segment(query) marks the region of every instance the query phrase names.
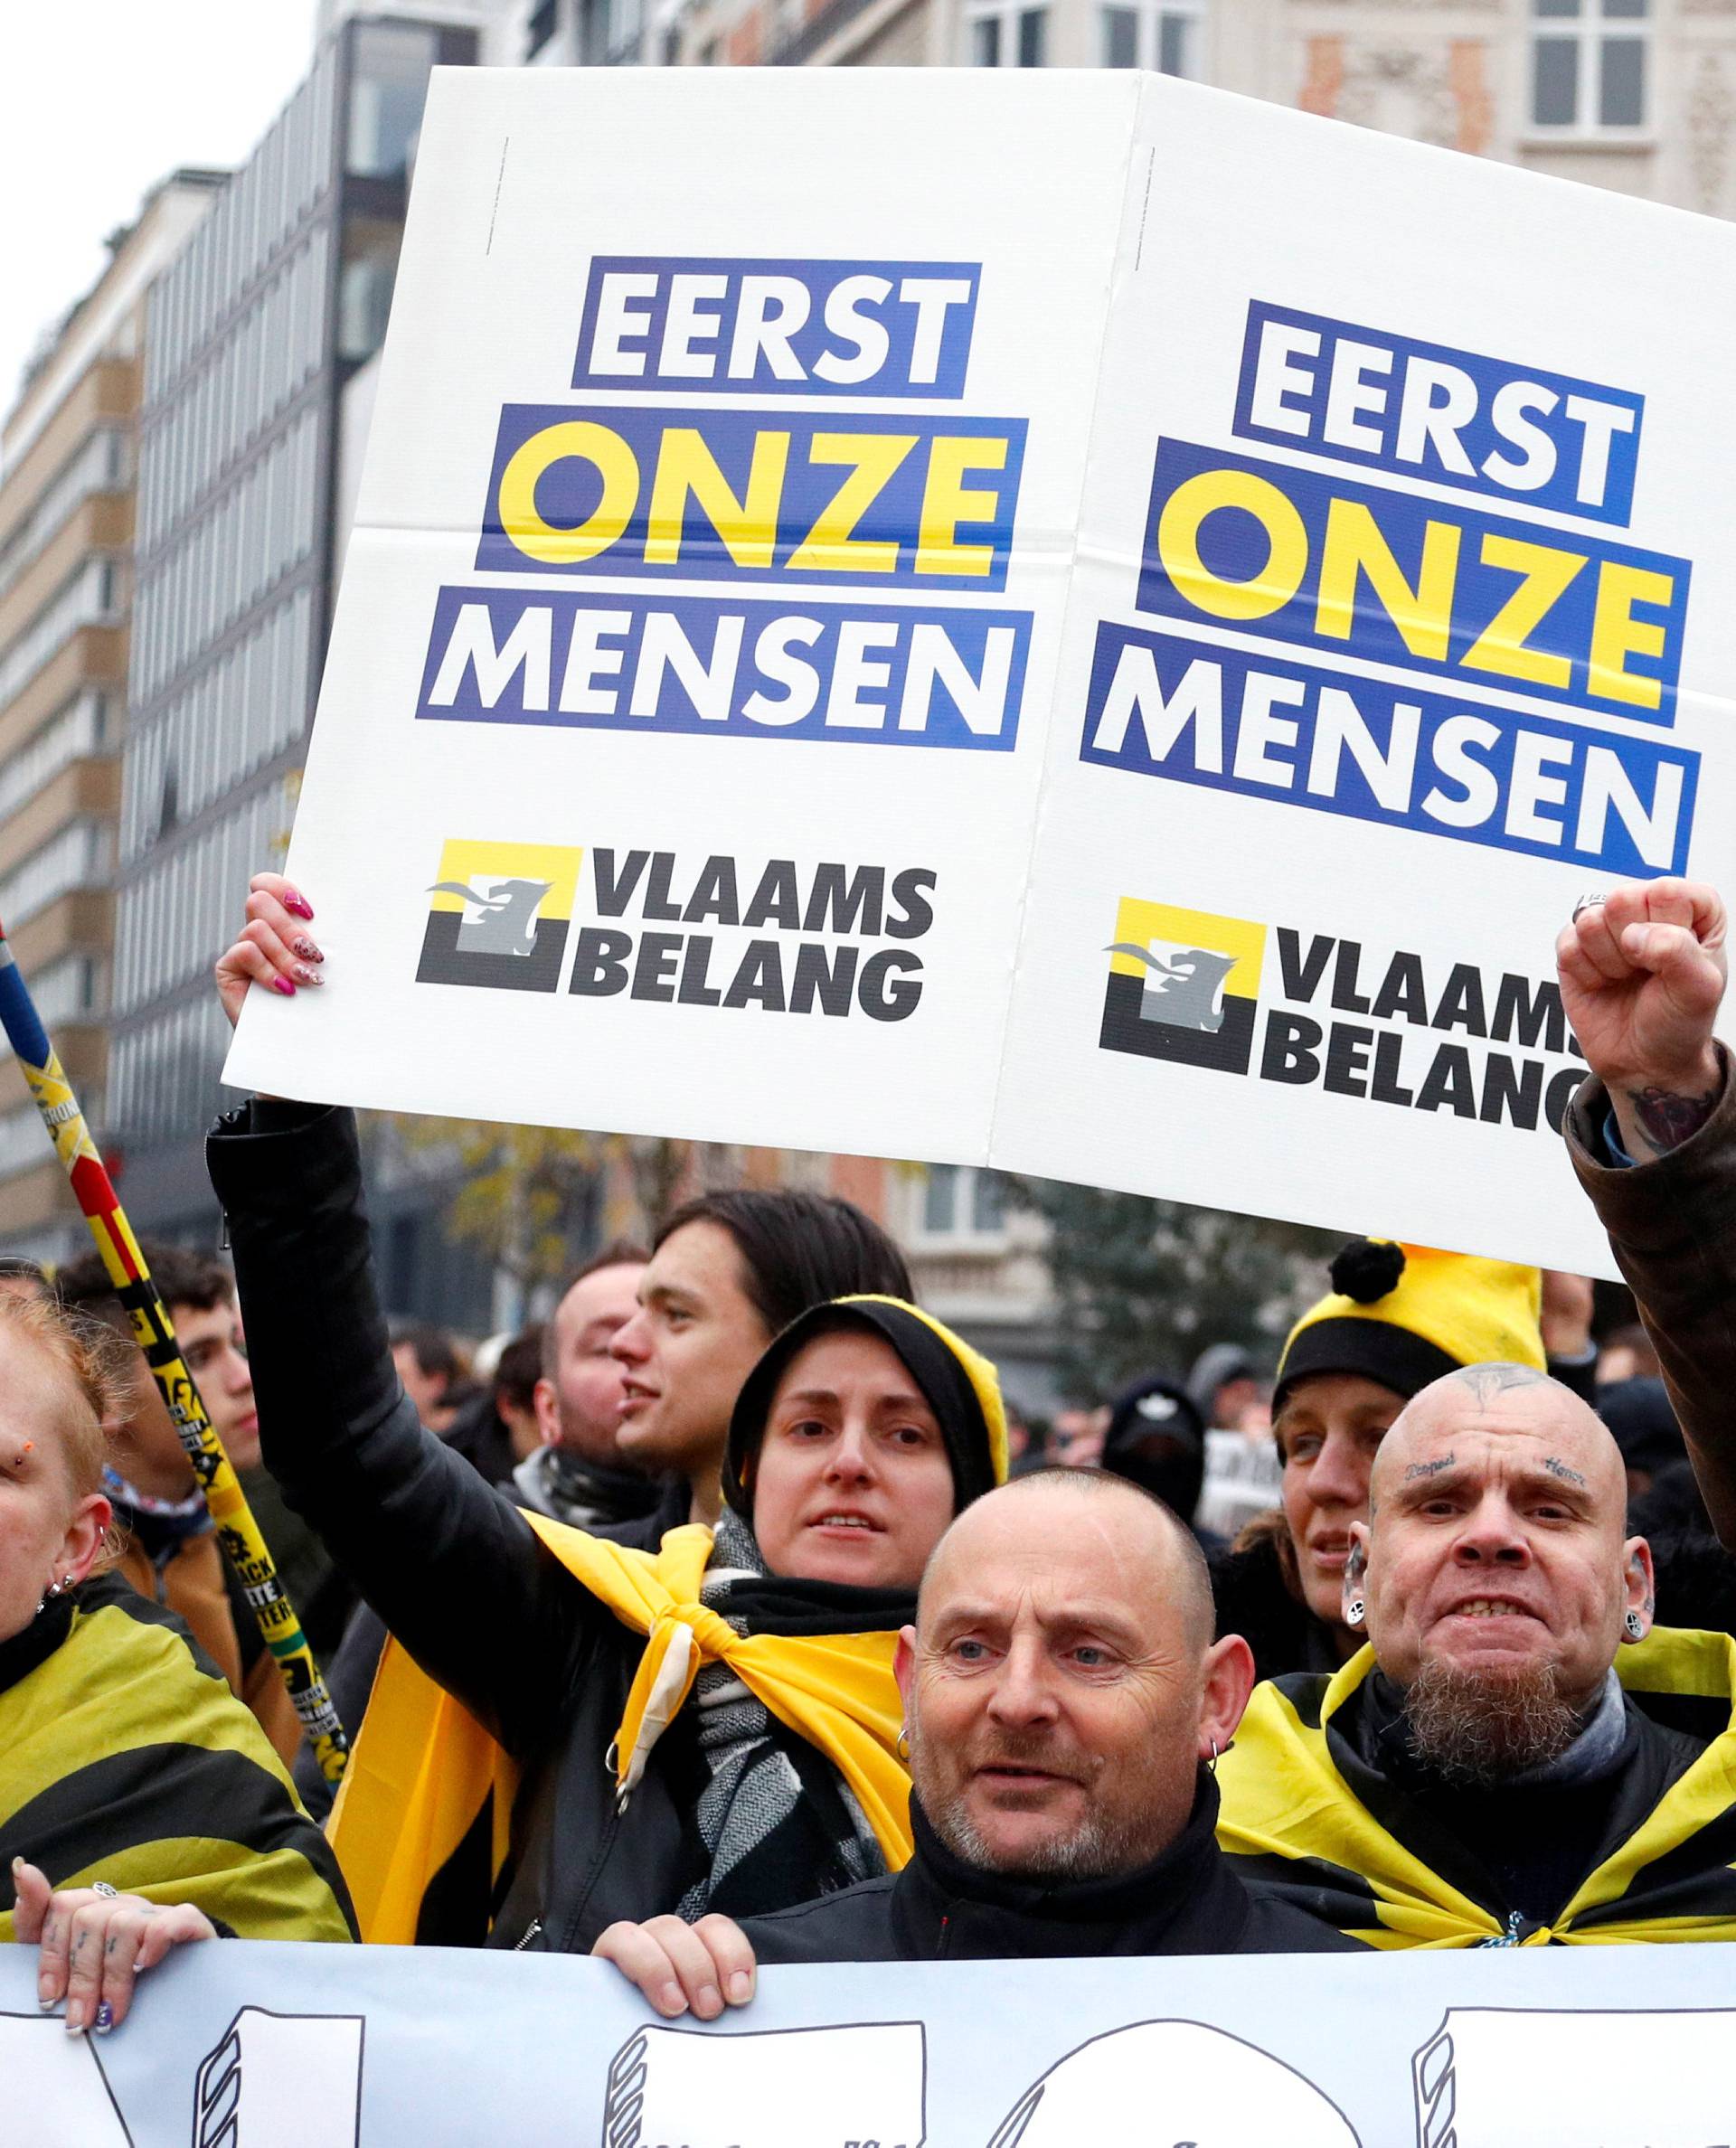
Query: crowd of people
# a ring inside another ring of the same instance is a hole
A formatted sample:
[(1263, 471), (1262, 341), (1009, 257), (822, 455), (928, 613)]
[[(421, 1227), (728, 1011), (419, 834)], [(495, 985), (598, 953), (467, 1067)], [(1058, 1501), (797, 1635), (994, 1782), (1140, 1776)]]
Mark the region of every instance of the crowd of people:
[[(918, 1304), (898, 1246), (851, 1203), (796, 1192), (716, 1192), (675, 1210), (646, 1245), (610, 1244), (566, 1281), (546, 1320), (473, 1363), (436, 1329), (392, 1329), (381, 1310), (352, 1114), (259, 1096), (216, 1122), (207, 1153), (232, 1260), (147, 1248), (184, 1351), (355, 1740), (333, 1805), (101, 1262), (0, 1272), (0, 1815), (14, 1884), (0, 1934), (39, 1948), (39, 1997), (77, 2034), (123, 2021), (139, 1975), (176, 1944), (217, 1936), (379, 1941), (594, 1953), (615, 1963), (661, 2015), (712, 2018), (750, 1999), (760, 1962), (1291, 1952), (1736, 1938), (1736, 1453), (1730, 1307), (1736, 1283), (1736, 1106), (1713, 1026), (1724, 984), (1724, 909), (1712, 890), (1665, 880), (1581, 904), (1556, 950), (1563, 1006), (1590, 1070), (1562, 1126), (1567, 1157), (1607, 1229), (1640, 1317), (1593, 1342), (1590, 1285), (1497, 1260), (1358, 1239), (1332, 1262), (1329, 1290), (1292, 1327), (1272, 1376), (1231, 1344), (1043, 1427), (1009, 1412), (993, 1365)], [(231, 1020), (251, 987), (292, 996), (326, 962), (300, 891), (261, 874), (216, 979)], [(1213, 1474), (1274, 1495), (1248, 1518), (1202, 1503)]]

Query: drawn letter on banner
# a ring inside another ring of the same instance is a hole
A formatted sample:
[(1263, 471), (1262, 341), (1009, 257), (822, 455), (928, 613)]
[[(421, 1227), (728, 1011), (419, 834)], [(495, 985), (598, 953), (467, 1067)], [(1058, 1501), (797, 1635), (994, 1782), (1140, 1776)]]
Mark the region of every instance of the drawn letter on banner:
[(359, 2120), (363, 2018), (351, 2015), (285, 2015), (250, 2006), (241, 2010), (200, 2068), (195, 2091), (193, 2148), (357, 2148)]
[(618, 2049), (610, 2067), (603, 2130), (604, 2148), (654, 2148), (676, 2142), (687, 2148), (921, 2148), (925, 2131), (925, 2033), (921, 2023), (908, 2022), (709, 2036), (654, 2026), (633, 2037)]
[(1418, 2148), (1508, 2148), (1509, 2143), (1533, 2141), (1598, 2148), (1721, 2148), (1736, 2139), (1729, 2056), (1736, 2012), (1710, 2011), (1558, 2011), (1449, 2008), (1439, 2030), (1413, 2057)]
[(60, 2019), (0, 2013), (0, 2137), (12, 2148), (131, 2148), (130, 2135), (116, 2105), (99, 2058), (88, 2039), (70, 2039)]
[(1358, 2137), (1343, 2113), (1318, 2088), (1268, 2053), (1222, 2030), (1189, 2021), (1138, 2023), (1091, 2040), (1066, 2057), (1025, 2094), (994, 2137), (989, 2148), (1076, 2148), (1088, 2142), (1114, 2142), (1125, 2148), (1168, 2148), (1183, 2143), (1202, 2148), (1359, 2148)]

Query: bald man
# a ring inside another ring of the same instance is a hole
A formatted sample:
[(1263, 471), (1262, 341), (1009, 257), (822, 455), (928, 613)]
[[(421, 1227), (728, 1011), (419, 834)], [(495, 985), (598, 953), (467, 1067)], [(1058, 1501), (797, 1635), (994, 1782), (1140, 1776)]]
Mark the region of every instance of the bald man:
[(1228, 1748), (1252, 1687), (1252, 1657), (1240, 1636), (1215, 1641), (1209, 1579), (1195, 1540), (1158, 1501), (1125, 1480), (1103, 1473), (1047, 1468), (976, 1501), (940, 1540), (921, 1586), (916, 1625), (901, 1635), (896, 1666), (911, 1759), (914, 1856), (902, 1871), (741, 1926), (712, 1915), (690, 1927), (673, 1917), (609, 1928), (593, 1951), (617, 1963), (663, 2015), (710, 2018), (751, 1996), (756, 1963), (1324, 1951), (1347, 1945), (1338, 1935), (1238, 1880), (1212, 1841), (1218, 1800), (1211, 1766)]
[(1584, 1404), (1555, 1380), (1522, 1365), (1467, 1367), (1423, 1390), (1399, 1417), (1375, 1457), (1368, 1522), (1354, 1524), (1344, 1584), (1344, 1618), (1370, 1644), (1334, 1676), (1288, 1676), (1259, 1689), (1222, 1775), (1222, 1842), (1241, 1865), (1337, 1928), (1389, 1947), (1736, 1937), (1736, 1876), (1730, 1869), (1736, 1738), (1731, 1710), (1736, 1648), (1728, 1635), (1653, 1630), (1654, 1575), (1647, 1544), (1625, 1533), (1626, 1475), (1612, 1436)]

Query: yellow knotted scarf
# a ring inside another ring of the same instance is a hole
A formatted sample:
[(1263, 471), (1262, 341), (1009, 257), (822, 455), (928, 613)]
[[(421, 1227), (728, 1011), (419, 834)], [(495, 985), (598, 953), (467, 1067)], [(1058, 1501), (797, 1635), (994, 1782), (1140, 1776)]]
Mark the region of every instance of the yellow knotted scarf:
[[(1316, 1726), (1297, 1704), (1305, 1680), (1261, 1682), (1216, 1774), (1222, 1798), (1219, 1842), (1232, 1855), (1260, 1857), (1260, 1876), (1325, 1892), (1339, 1928), (1380, 1948), (1444, 1948), (1513, 1943), (1488, 1910), (1451, 1886), (1373, 1816), (1338, 1771), (1329, 1748), (1326, 1726), (1375, 1668), (1373, 1649), (1366, 1646), (1326, 1685)], [(1736, 1886), (1713, 1845), (1695, 1867), (1694, 1840), (1736, 1804), (1736, 1644), (1728, 1635), (1657, 1628), (1642, 1644), (1620, 1648), (1615, 1665), (1623, 1685), (1643, 1709), (1646, 1694), (1691, 1696), (1722, 1704), (1722, 1729), (1618, 1850), (1591, 1872), (1552, 1924), (1525, 1935), (1521, 1945), (1736, 1939)], [(1666, 1879), (1654, 1881), (1648, 1870), (1667, 1858)]]
[[(739, 1633), (699, 1600), (713, 1532), (692, 1523), (669, 1531), (656, 1553), (618, 1546), (537, 1514), (524, 1517), (555, 1558), (624, 1625), (648, 1636), (609, 1757), (622, 1800), (629, 1799), (658, 1737), (684, 1704), (703, 1663), (723, 1662), (771, 1714), (830, 1759), (857, 1800), (892, 1870), (910, 1856), (908, 1775), (895, 1750), (902, 1714), (892, 1670), (897, 1635), (888, 1632), (807, 1636)], [(365, 1941), (411, 1944), (429, 1886), (490, 1803), (491, 1870), (497, 1874), (505, 1857), (518, 1767), (467, 1710), (429, 1680), (395, 1643), (389, 1643), (331, 1823), (330, 1835), (352, 1892)]]

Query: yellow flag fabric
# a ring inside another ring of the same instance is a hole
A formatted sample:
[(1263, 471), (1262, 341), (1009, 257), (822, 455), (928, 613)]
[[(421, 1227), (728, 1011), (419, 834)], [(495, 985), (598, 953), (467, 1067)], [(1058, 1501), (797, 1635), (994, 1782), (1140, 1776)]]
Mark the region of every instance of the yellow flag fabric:
[[(892, 1672), (895, 1632), (811, 1635), (741, 1635), (699, 1600), (713, 1532), (694, 1523), (670, 1531), (656, 1553), (614, 1544), (542, 1516), (526, 1513), (530, 1526), (567, 1570), (624, 1625), (647, 1637), (609, 1758), (621, 1797), (629, 1798), (658, 1736), (679, 1711), (705, 1663), (723, 1662), (773, 1715), (831, 1761), (854, 1795), (892, 1870), (910, 1856), (908, 1775), (895, 1750), (902, 1715)], [(428, 1888), (487, 1808), (490, 1814), (492, 1871), (501, 1870), (518, 1773), (515, 1765), (470, 1713), (428, 1678), (395, 1643), (388, 1643), (329, 1831), (367, 1942), (412, 1944)]]
[(1627, 1838), (1588, 1877), (1551, 1925), (1503, 1925), (1488, 1908), (1454, 1887), (1373, 1816), (1338, 1769), (1329, 1735), (1331, 1721), (1376, 1667), (1368, 1646), (1328, 1681), (1304, 1674), (1260, 1683), (1217, 1772), (1222, 1801), (1219, 1839), (1226, 1852), (1254, 1861), (1241, 1868), (1353, 1936), (1382, 1949), (1736, 1939), (1736, 1644), (1728, 1635), (1658, 1628), (1642, 1643), (1619, 1650), (1616, 1666), (1626, 1692), (1642, 1710), (1710, 1738), (1703, 1751), (1649, 1811), (1636, 1811)]
[[(289, 1777), (256, 1721), (175, 1617), (110, 1575), (88, 1582), (0, 1651), (0, 1832), (14, 1853), (40, 1865), (56, 1888), (83, 1888), (100, 1880), (160, 1905), (193, 1904), (244, 1938), (346, 1942), (354, 1936), (337, 1868), (327, 1843), (297, 1801)], [(0, 1945), (14, 1938), (10, 1887), (0, 1919)]]

